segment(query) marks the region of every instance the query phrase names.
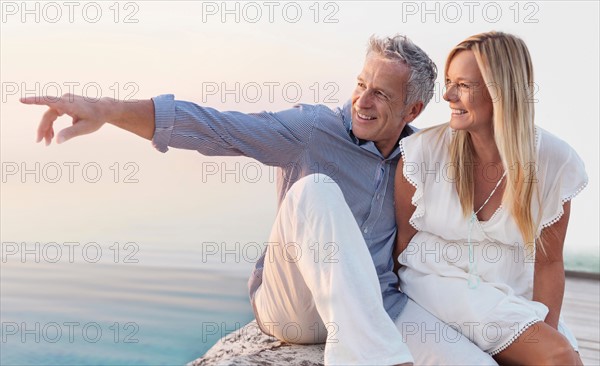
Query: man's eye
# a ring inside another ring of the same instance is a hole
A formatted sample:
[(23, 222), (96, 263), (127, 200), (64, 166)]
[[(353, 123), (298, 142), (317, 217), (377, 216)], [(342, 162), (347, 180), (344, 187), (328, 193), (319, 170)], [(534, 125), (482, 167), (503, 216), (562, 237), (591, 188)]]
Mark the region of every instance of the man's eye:
[(358, 82), (357, 85), (358, 87), (363, 88), (365, 87), (364, 83), (362, 82)]

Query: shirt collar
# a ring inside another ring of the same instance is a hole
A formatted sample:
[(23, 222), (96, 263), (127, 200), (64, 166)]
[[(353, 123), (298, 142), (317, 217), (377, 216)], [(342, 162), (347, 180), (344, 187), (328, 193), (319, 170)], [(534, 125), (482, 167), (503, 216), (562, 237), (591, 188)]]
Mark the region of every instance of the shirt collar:
[[(345, 127), (350, 137), (356, 145), (383, 158), (383, 157), (379, 151), (376, 147), (373, 141), (363, 140), (356, 137), (352, 132), (352, 115), (351, 111), (352, 107), (351, 100), (348, 100), (344, 105), (342, 109), (342, 119)], [(400, 155), (400, 150), (398, 144), (400, 140), (412, 134), (418, 130), (407, 123), (401, 134), (398, 142), (395, 148), (392, 152), (387, 159), (392, 159)]]

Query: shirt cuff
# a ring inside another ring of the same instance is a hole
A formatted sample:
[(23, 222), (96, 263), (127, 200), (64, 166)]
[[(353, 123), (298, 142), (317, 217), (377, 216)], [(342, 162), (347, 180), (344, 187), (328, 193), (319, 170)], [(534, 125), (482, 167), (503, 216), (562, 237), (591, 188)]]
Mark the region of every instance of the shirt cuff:
[(175, 106), (174, 95), (170, 94), (165, 94), (151, 99), (154, 103), (155, 119), (155, 129), (152, 141), (153, 146), (159, 151), (163, 153), (167, 152), (169, 143), (172, 135), (175, 118)]

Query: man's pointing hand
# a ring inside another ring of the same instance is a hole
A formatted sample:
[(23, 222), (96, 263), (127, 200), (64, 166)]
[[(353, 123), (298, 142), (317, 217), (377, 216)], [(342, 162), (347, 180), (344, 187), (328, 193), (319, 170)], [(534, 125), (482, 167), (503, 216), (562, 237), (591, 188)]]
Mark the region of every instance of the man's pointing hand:
[(107, 122), (150, 140), (154, 133), (154, 106), (152, 100), (120, 101), (109, 98), (102, 98), (98, 100), (93, 100), (71, 94), (65, 94), (61, 97), (36, 96), (21, 98), (20, 101), (25, 104), (36, 105), (44, 105), (50, 108), (44, 114), (38, 128), (36, 142), (40, 142), (43, 138), (48, 146), (54, 136), (53, 124), (59, 116), (68, 115), (72, 117), (72, 126), (65, 128), (58, 133), (56, 140), (58, 144), (78, 136), (92, 133), (98, 130)]

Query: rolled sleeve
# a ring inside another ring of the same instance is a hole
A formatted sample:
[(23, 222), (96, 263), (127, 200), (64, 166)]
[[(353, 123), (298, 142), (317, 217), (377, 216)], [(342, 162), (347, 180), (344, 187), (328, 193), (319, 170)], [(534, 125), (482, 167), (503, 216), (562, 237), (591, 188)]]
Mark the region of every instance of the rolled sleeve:
[(169, 147), (181, 149), (195, 150), (204, 155), (211, 156), (244, 156), (255, 159), (265, 164), (275, 166), (284, 166), (297, 161), (308, 145), (317, 119), (317, 108), (309, 105), (297, 105), (290, 109), (274, 113), (265, 111), (257, 113), (244, 113), (233, 111), (221, 112), (213, 108), (201, 106), (191, 102), (175, 100), (174, 95), (166, 94), (153, 98), (155, 109), (155, 129), (152, 141), (154, 147), (161, 152), (167, 152)]
[(174, 95), (170, 94), (161, 95), (152, 99), (154, 104), (155, 118), (155, 129), (152, 141), (153, 146), (159, 151), (163, 153), (168, 152), (168, 147), (172, 134), (175, 121), (175, 108)]

